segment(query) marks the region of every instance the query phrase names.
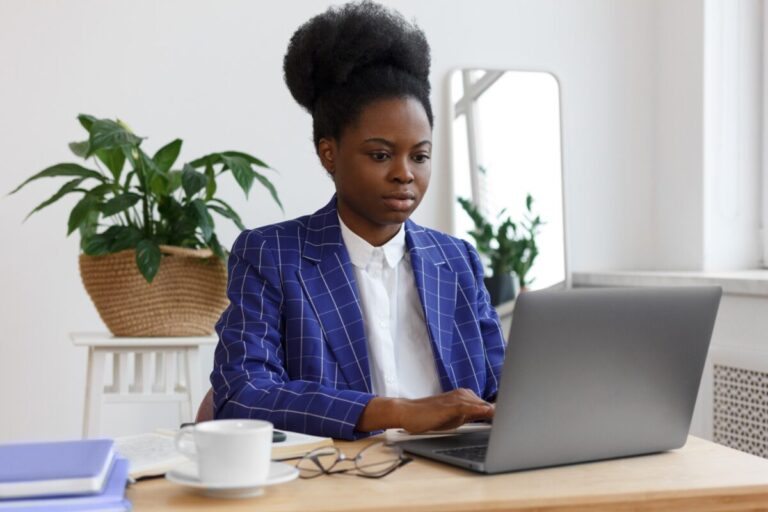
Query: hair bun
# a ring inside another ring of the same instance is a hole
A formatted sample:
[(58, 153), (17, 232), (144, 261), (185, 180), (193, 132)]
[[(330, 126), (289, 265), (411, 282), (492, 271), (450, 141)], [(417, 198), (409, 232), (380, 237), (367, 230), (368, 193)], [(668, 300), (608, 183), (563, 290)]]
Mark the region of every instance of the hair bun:
[(429, 86), (430, 50), (424, 33), (414, 24), (408, 22), (398, 13), (370, 1), (364, 1), (331, 8), (312, 18), (298, 29), (291, 38), (284, 60), (284, 77), (291, 94), (298, 103), (312, 113), (318, 98), (325, 92), (348, 83), (360, 69), (371, 67), (393, 68), (406, 73)]

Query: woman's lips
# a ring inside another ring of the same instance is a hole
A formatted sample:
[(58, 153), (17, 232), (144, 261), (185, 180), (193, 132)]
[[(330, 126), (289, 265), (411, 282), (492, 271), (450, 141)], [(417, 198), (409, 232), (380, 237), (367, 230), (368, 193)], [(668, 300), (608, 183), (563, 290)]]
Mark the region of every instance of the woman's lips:
[(411, 194), (392, 194), (394, 195), (384, 196), (383, 199), (385, 205), (392, 210), (400, 212), (406, 212), (411, 210), (415, 201), (415, 196)]

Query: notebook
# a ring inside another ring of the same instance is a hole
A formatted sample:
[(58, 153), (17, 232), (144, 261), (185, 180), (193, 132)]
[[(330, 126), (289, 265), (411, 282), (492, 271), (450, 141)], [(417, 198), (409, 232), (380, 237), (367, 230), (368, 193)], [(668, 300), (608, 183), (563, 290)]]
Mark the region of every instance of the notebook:
[(129, 466), (128, 460), (119, 458), (115, 460), (103, 491), (102, 493), (16, 499), (0, 500), (0, 511), (40, 512), (87, 511), (97, 510), (106, 512), (111, 511), (119, 512), (130, 510), (131, 504), (124, 498)]
[(119, 437), (115, 439), (116, 448), (120, 456), (127, 458), (130, 462), (129, 477), (135, 479), (164, 475), (168, 471), (190, 460), (178, 452), (174, 445), (174, 430), (159, 430), (155, 432)]
[(96, 493), (101, 491), (115, 457), (113, 441), (108, 439), (8, 444), (0, 445), (0, 499), (56, 495)]
[(328, 437), (315, 436), (301, 433), (287, 431), (283, 431), (286, 435), (286, 439), (278, 443), (273, 443), (271, 456), (273, 460), (285, 460), (300, 457), (315, 449), (327, 446), (333, 446), (333, 439)]
[[(121, 456), (130, 460), (131, 464), (129, 476), (135, 479), (155, 477), (164, 475), (168, 471), (190, 460), (177, 452), (174, 445), (174, 437), (177, 431), (165, 429), (159, 429), (155, 432), (115, 438), (116, 449)], [(286, 435), (286, 440), (272, 444), (272, 460), (284, 460), (299, 457), (316, 448), (327, 446), (334, 446), (331, 438), (315, 436), (295, 432), (283, 431)]]

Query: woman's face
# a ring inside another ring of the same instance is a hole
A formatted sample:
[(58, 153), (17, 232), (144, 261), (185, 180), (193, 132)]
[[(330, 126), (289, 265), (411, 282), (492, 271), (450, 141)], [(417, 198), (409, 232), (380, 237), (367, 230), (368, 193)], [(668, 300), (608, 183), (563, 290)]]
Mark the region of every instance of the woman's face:
[(346, 127), (339, 139), (321, 139), (317, 147), (322, 163), (334, 180), (340, 217), (349, 228), (374, 246), (382, 245), (397, 233), (401, 225), (419, 205), (427, 189), (431, 171), (431, 128), (425, 111), (420, 102), (413, 98), (395, 98), (375, 101), (364, 108), (356, 122)]

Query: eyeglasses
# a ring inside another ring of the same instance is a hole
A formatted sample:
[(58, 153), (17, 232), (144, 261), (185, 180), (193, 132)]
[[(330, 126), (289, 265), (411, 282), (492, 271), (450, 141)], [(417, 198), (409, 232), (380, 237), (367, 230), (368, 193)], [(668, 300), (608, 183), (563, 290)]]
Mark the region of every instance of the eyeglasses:
[[(325, 447), (314, 450), (306, 454), (297, 462), (296, 466), (299, 470), (299, 477), (306, 479), (313, 478), (326, 474), (349, 473), (354, 471), (356, 476), (360, 476), (368, 478), (381, 478), (391, 473), (400, 467), (414, 460), (404, 455), (400, 447), (387, 445), (382, 441), (378, 441), (364, 448), (352, 458), (347, 457), (338, 447)], [(337, 468), (338, 465), (345, 462), (352, 462), (355, 466), (344, 468)]]

